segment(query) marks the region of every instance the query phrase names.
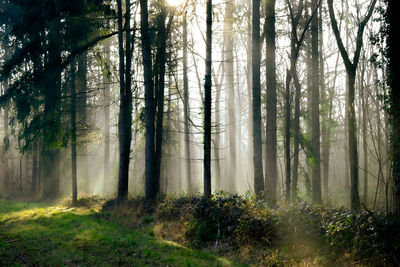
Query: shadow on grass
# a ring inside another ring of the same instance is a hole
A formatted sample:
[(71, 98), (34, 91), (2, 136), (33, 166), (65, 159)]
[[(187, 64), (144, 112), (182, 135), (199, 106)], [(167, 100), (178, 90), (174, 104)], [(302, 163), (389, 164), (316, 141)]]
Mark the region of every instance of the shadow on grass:
[(227, 260), (212, 254), (187, 248), (168, 241), (154, 238), (152, 226), (148, 226), (140, 230), (132, 230), (100, 218), (97, 212), (92, 210), (61, 207), (51, 207), (41, 204), (14, 203), (0, 200), (0, 266), (19, 265), (37, 265), (41, 266), (70, 265), (108, 266), (115, 265), (138, 266), (229, 266), (234, 265)]

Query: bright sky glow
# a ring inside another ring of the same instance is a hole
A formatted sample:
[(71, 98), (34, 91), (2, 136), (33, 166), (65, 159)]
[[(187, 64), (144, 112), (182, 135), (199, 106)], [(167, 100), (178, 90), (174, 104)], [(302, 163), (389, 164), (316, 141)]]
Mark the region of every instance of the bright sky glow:
[(174, 7), (179, 6), (184, 4), (186, 0), (166, 0), (166, 1), (169, 6), (173, 6)]

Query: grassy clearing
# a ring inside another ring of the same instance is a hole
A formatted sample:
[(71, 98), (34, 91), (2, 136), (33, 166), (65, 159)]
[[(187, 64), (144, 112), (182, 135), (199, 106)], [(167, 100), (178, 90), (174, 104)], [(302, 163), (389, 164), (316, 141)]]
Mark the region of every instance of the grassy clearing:
[(104, 218), (97, 208), (73, 208), (62, 205), (58, 206), (42, 204), (18, 203), (0, 200), (0, 266), (36, 265), (41, 266), (74, 266), (78, 265), (101, 266), (121, 265), (132, 266), (232, 266), (237, 265), (224, 258), (218, 256), (212, 253), (191, 249), (161, 238), (155, 237), (152, 224), (148, 224), (136, 229), (132, 229)]

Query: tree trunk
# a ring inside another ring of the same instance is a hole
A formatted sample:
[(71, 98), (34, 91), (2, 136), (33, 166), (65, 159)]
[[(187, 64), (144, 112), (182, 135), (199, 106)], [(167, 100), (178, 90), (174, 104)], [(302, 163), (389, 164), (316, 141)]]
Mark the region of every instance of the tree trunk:
[(275, 28), (275, 0), (268, 0), (266, 3), (266, 21), (265, 25), (266, 47), (266, 61), (267, 101), (266, 105), (267, 107), (266, 140), (266, 153), (265, 157), (266, 161), (265, 166), (265, 186), (266, 190), (265, 197), (273, 201), (276, 201), (277, 180), (277, 104), (276, 81), (276, 54), (275, 35), (276, 37)]
[(57, 24), (49, 33), (49, 37), (48, 70), (46, 82), (44, 86), (45, 93), (44, 102), (45, 126), (43, 130), (43, 139), (44, 141), (42, 153), (43, 165), (43, 197), (49, 199), (53, 199), (59, 196), (59, 187), (60, 171), (59, 167), (60, 163), (60, 148), (61, 113), (59, 115), (61, 103), (61, 73), (58, 68), (61, 64), (61, 49), (59, 45), (58, 30), (59, 26)]
[(111, 61), (110, 56), (110, 41), (106, 39), (104, 46), (104, 50), (106, 66), (105, 70), (103, 70), (104, 95), (104, 165), (103, 188), (103, 192), (105, 195), (108, 191), (107, 184), (110, 172), (110, 103), (110, 95), (111, 73), (110, 66)]
[(211, 122), (212, 100), (212, 35), (212, 0), (207, 0), (207, 20), (206, 43), (206, 56), (205, 69), (204, 102), (204, 194), (207, 198), (211, 196)]
[(399, 63), (400, 61), (398, 50), (399, 44), (399, 39), (400, 23), (399, 16), (400, 10), (397, 2), (393, 1), (388, 1), (388, 9), (389, 31), (388, 37), (389, 57), (389, 66), (390, 74), (389, 78), (390, 88), (389, 98), (390, 104), (390, 116), (392, 127), (392, 154), (393, 168), (392, 173), (394, 181), (394, 212), (398, 217), (400, 214), (400, 80), (394, 77), (399, 77), (400, 73)]
[(71, 160), (72, 182), (72, 204), (75, 205), (77, 204), (77, 154), (76, 147), (77, 143), (76, 126), (76, 102), (75, 71), (76, 73), (75, 64), (75, 60), (71, 64), (70, 77), (71, 81), (70, 85), (71, 103), (70, 107), (71, 109)]
[(289, 202), (290, 195), (291, 173), (291, 159), (290, 142), (291, 132), (290, 134), (291, 126), (291, 116), (290, 93), (290, 85), (291, 79), (292, 79), (290, 70), (288, 70), (286, 75), (285, 106), (285, 115), (284, 138), (285, 164), (286, 166), (285, 171), (286, 169), (285, 176), (285, 197), (287, 202)]
[(248, 20), (247, 35), (247, 69), (246, 67), (247, 73), (246, 77), (247, 79), (247, 86), (248, 108), (248, 175), (248, 179), (253, 180), (251, 176), (252, 176), (253, 164), (253, 140), (252, 136), (253, 128), (253, 116), (252, 93), (252, 27), (251, 23), (252, 17), (252, 6), (250, 1), (248, 1), (248, 7), (247, 16)]
[(38, 149), (39, 145), (38, 140), (34, 140), (33, 142), (32, 153), (32, 178), (31, 191), (32, 195), (35, 195), (37, 193), (38, 185)]
[(253, 4), (252, 23), (252, 84), (253, 88), (252, 92), (253, 104), (253, 152), (254, 176), (254, 192), (257, 196), (261, 196), (264, 190), (263, 166), (262, 159), (262, 148), (261, 125), (261, 99), (260, 70), (261, 56), (260, 33), (260, 0), (253, 0)]
[(154, 87), (152, 71), (151, 41), (149, 32), (148, 9), (148, 0), (140, 0), (141, 14), (141, 29), (142, 49), (145, 92), (145, 135), (146, 139), (145, 150), (145, 175), (146, 179), (145, 192), (145, 198), (148, 203), (155, 201), (157, 195), (155, 181), (155, 146), (154, 142), (155, 132), (154, 122), (155, 116), (155, 110)]
[[(321, 198), (321, 176), (320, 153), (320, 117), (319, 106), (320, 102), (319, 85), (319, 62), (318, 39), (318, 16), (319, 15), (315, 14), (312, 19), (311, 24), (311, 34), (312, 56), (312, 112), (311, 116), (312, 122), (312, 132), (311, 141), (313, 153), (312, 172), (312, 178), (313, 200), (314, 203), (320, 203), (322, 199)], [(313, 8), (317, 7), (318, 2), (317, 0), (313, 0), (312, 3)]]
[(367, 130), (367, 111), (366, 104), (368, 101), (368, 96), (365, 92), (364, 83), (363, 85), (364, 80), (362, 76), (360, 87), (361, 101), (362, 101), (361, 106), (362, 104), (362, 127), (363, 149), (363, 165), (364, 171), (363, 169), (364, 178), (363, 199), (363, 201), (364, 205), (368, 206), (368, 151)]
[(131, 40), (134, 40), (131, 35), (130, 24), (130, 0), (125, 0), (126, 6), (126, 36), (125, 40), (126, 42), (125, 47), (126, 55), (124, 52), (122, 18), (122, 5), (121, 0), (117, 0), (118, 10), (118, 26), (119, 60), (120, 92), (120, 109), (118, 126), (119, 146), (119, 165), (118, 188), (118, 193), (117, 200), (120, 201), (126, 200), (128, 196), (129, 170), (130, 156), (130, 150), (132, 135), (131, 124), (132, 126), (132, 101), (131, 78), (132, 47)]
[(322, 5), (319, 9), (319, 16), (318, 20), (319, 28), (319, 60), (320, 82), (320, 87), (322, 105), (321, 103), (322, 127), (321, 132), (322, 142), (322, 155), (321, 159), (322, 165), (323, 187), (323, 196), (324, 200), (328, 200), (329, 194), (329, 149), (330, 145), (329, 134), (329, 119), (330, 103), (327, 92), (326, 88), (325, 79), (325, 60), (323, 51), (323, 28)]
[(80, 165), (79, 165), (81, 181), (83, 181), (84, 186), (83, 188), (84, 192), (89, 193), (90, 191), (90, 186), (88, 164), (88, 155), (86, 137), (89, 129), (87, 117), (87, 51), (77, 57), (78, 68), (76, 74), (75, 85), (78, 94), (76, 99), (77, 109), (77, 121), (81, 132), (80, 136), (85, 140), (80, 144), (79, 149), (79, 159)]
[(227, 87), (228, 93), (228, 127), (229, 149), (229, 156), (228, 187), (230, 192), (234, 192), (237, 174), (236, 161), (236, 131), (235, 108), (235, 97), (234, 74), (234, 52), (233, 54), (234, 44), (233, 19), (233, 14), (235, 7), (235, 0), (227, 1), (226, 2), (224, 29), (225, 57), (225, 79)]
[(351, 192), (351, 208), (353, 212), (359, 212), (360, 208), (360, 202), (358, 190), (358, 157), (356, 129), (356, 122), (354, 102), (355, 98), (355, 80), (357, 68), (359, 62), (361, 50), (363, 43), (363, 36), (365, 28), (372, 15), (377, 0), (372, 0), (368, 9), (368, 12), (358, 26), (356, 45), (353, 61), (351, 61), (342, 40), (335, 16), (333, 5), (333, 0), (328, 0), (328, 6), (331, 22), (331, 24), (339, 50), (342, 56), (346, 69), (348, 80), (348, 107), (345, 107), (349, 110), (348, 133), (349, 154), (350, 168)]
[(185, 147), (186, 169), (187, 192), (190, 193), (192, 192), (191, 175), (191, 163), (190, 142), (190, 121), (189, 96), (189, 92), (188, 69), (188, 59), (187, 55), (188, 43), (187, 36), (188, 38), (187, 25), (187, 16), (186, 11), (183, 18), (183, 71), (184, 93), (184, 119)]
[(160, 7), (159, 7), (161, 11), (158, 18), (158, 23), (157, 46), (156, 63), (156, 67), (154, 73), (156, 81), (156, 88), (157, 92), (156, 94), (157, 108), (156, 131), (156, 144), (155, 153), (156, 163), (155, 184), (155, 188), (156, 192), (159, 192), (162, 158), (163, 136), (163, 132), (164, 124), (163, 126), (164, 116), (164, 103), (165, 81), (166, 48), (167, 35), (167, 31), (165, 27), (166, 17), (166, 8), (164, 0), (158, 2)]

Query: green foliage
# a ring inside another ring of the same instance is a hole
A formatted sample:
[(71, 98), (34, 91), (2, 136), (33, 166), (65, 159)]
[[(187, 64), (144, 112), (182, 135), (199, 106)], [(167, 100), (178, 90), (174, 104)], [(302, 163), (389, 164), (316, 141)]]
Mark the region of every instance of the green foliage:
[(131, 229), (97, 215), (102, 213), (96, 210), (84, 208), (72, 208), (64, 206), (51, 206), (43, 204), (13, 203), (13, 202), (0, 200), (0, 266), (139, 266), (230, 266), (235, 265), (226, 259), (210, 253), (190, 249), (179, 245), (173, 242), (154, 237), (152, 229), (149, 225), (142, 229)]
[(245, 197), (220, 192), (214, 195), (210, 198), (196, 196), (179, 198), (175, 200), (169, 199), (159, 205), (156, 211), (158, 218), (167, 219), (179, 219), (184, 221), (186, 226), (185, 233), (186, 240), (194, 247), (203, 247), (218, 242), (224, 243), (236, 246), (249, 245), (257, 245), (270, 246), (277, 238), (276, 230), (277, 215), (267, 208), (263, 202), (249, 196)]
[(367, 211), (359, 214), (354, 214), (347, 210), (343, 209), (327, 209), (320, 206), (314, 206), (303, 202), (298, 204), (294, 211), (294, 216), (299, 216), (309, 222), (309, 231), (319, 233), (337, 254), (347, 253), (358, 259), (373, 259), (389, 265), (399, 261), (400, 249), (400, 220), (391, 215), (380, 212), (371, 213)]

